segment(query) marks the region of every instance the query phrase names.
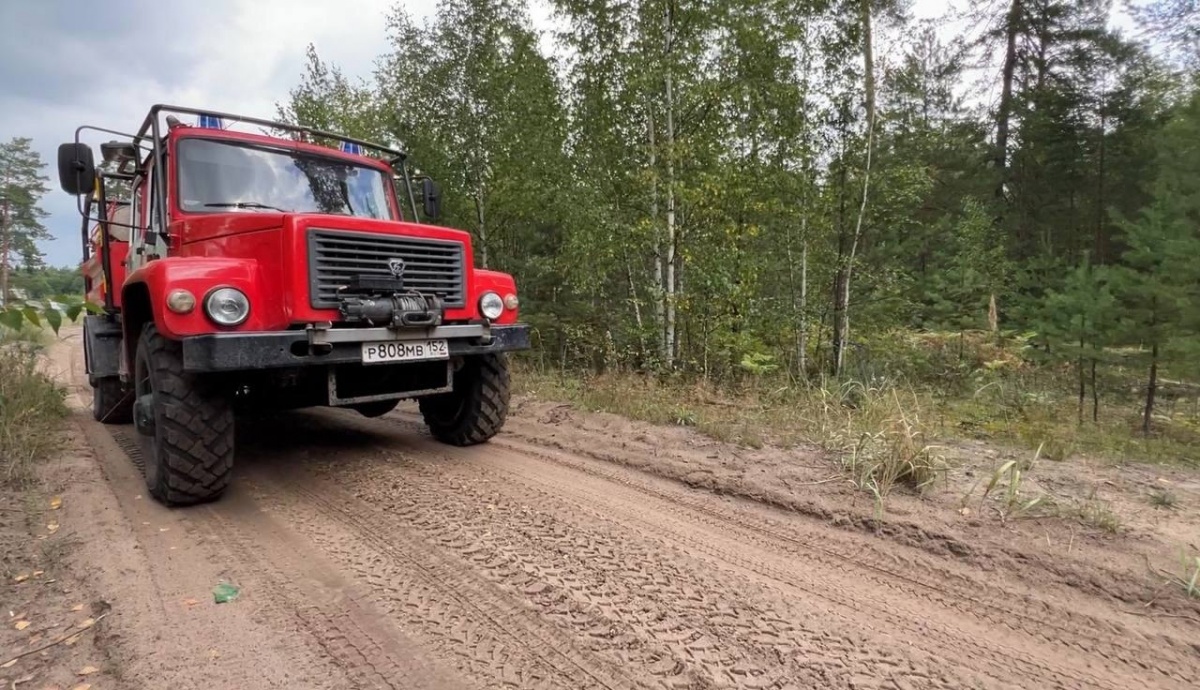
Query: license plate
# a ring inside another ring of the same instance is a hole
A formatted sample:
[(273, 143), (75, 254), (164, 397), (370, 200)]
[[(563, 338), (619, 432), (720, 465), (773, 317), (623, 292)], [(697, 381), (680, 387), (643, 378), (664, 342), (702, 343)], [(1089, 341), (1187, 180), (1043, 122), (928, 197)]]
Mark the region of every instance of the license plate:
[(447, 359), (449, 357), (447, 340), (443, 339), (417, 341), (398, 341), (367, 343), (362, 343), (362, 360), (364, 364)]

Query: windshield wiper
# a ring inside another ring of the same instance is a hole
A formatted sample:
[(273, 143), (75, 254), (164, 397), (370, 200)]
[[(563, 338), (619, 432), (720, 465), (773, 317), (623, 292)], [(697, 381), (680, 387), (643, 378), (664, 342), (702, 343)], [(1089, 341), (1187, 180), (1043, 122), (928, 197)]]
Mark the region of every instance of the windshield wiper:
[(256, 202), (216, 202), (214, 203), (204, 203), (205, 207), (249, 209), (258, 209), (279, 211), (286, 213), (290, 212), (288, 210)]

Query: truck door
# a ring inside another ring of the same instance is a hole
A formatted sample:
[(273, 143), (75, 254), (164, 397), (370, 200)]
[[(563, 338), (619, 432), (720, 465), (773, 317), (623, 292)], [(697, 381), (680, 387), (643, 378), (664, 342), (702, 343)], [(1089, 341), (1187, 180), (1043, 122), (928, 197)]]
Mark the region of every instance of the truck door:
[(134, 212), (133, 228), (130, 238), (130, 249), (127, 262), (129, 271), (135, 271), (149, 261), (166, 254), (166, 245), (160, 233), (160, 216), (157, 205), (163, 203), (156, 191), (152, 161), (133, 182), (132, 201)]

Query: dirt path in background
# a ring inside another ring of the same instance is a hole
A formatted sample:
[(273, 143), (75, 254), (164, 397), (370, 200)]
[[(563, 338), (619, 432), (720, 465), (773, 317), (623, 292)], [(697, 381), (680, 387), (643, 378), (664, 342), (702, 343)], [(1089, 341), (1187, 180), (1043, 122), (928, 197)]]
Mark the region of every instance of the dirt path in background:
[[(229, 494), (217, 504), (170, 512), (145, 497), (130, 427), (102, 427), (83, 412), (91, 395), (80, 375), (78, 340), (58, 345), (54, 361), (75, 392), (76, 417), (91, 450), (65, 493), (62, 520), (81, 540), (73, 562), (88, 587), (113, 605), (101, 631), (108, 662), (100, 688), (643, 688), (1191, 688), (1200, 683), (1200, 612), (1177, 596), (1166, 615), (1140, 608), (1146, 584), (1110, 562), (1083, 537), (1070, 556), (1022, 555), (1018, 543), (973, 541), (912, 509), (898, 521), (871, 525), (858, 505), (813, 500), (788, 510), (734, 495), (758, 492), (745, 467), (721, 460), (736, 449), (695, 442), (688, 453), (625, 430), (564, 419), (552, 409), (517, 413), (508, 432), (487, 446), (455, 450), (430, 441), (410, 411), (374, 420), (328, 409), (239, 422), (238, 476)], [(242, 595), (230, 604), (214, 605), (210, 591), (219, 580), (238, 584)], [(826, 485), (799, 487), (793, 476), (788, 488), (816, 496)]]

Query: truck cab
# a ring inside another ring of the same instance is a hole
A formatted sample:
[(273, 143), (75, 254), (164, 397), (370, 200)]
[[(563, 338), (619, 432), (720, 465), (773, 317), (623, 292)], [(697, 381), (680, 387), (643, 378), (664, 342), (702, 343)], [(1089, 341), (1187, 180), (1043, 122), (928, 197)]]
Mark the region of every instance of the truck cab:
[(172, 506), (217, 499), (232, 479), (236, 413), (248, 409), (336, 406), (371, 416), (386, 414), (402, 399), (415, 398), (431, 434), (441, 442), (460, 446), (486, 442), (503, 427), (509, 400), (509, 352), (529, 348), (529, 328), (519, 322), (517, 288), (511, 275), (475, 268), (470, 234), (434, 224), (440, 212), (440, 192), (429, 178), (416, 180), (405, 153), (385, 146), (286, 123), (171, 106), (153, 106), (139, 130), (101, 146), (102, 164), (97, 168), (92, 149), (78, 139), (87, 128), (58, 150), (62, 189), (81, 198), (88, 297), (103, 311), (84, 319), (85, 364), (94, 392), (93, 414), (100, 422), (135, 424), (141, 442), (150, 494)]

